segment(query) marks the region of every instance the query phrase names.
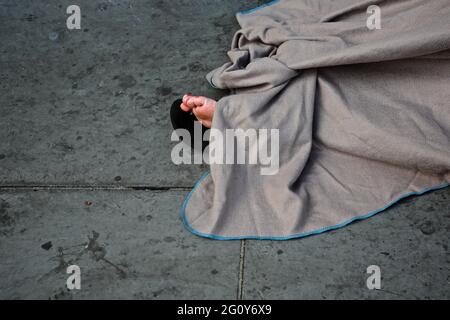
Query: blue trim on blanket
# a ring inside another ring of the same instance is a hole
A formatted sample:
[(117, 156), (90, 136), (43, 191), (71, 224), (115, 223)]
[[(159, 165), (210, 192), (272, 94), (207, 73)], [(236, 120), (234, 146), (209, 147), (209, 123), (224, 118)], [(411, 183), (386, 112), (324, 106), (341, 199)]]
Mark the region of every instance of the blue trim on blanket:
[(281, 1), (282, 0), (274, 0), (272, 1), (267, 3), (252, 9), (246, 10), (244, 10), (237, 13), (239, 14), (249, 14), (258, 10), (266, 7), (271, 6)]
[(208, 80), (208, 84), (209, 82), (210, 86), (216, 89), (221, 89), (215, 85), (213, 81), (213, 76), (209, 79)]
[(192, 233), (199, 236), (216, 240), (242, 240), (246, 239), (253, 240), (287, 240), (315, 235), (344, 227), (355, 221), (367, 219), (387, 209), (401, 200), (408, 197), (416, 195), (417, 196), (422, 195), (428, 192), (449, 187), (450, 183), (444, 183), (423, 189), (416, 192), (410, 192), (403, 195), (392, 201), (379, 209), (370, 212), (364, 215), (354, 217), (351, 219), (336, 225), (319, 229), (304, 233), (295, 234), (283, 237), (269, 236), (244, 236), (226, 237), (210, 234), (200, 232), (192, 228), (187, 221), (186, 216), (186, 207), (193, 193), (201, 183), (210, 173), (208, 171), (202, 175), (188, 195), (185, 200), (182, 207), (182, 220), (185, 227)]

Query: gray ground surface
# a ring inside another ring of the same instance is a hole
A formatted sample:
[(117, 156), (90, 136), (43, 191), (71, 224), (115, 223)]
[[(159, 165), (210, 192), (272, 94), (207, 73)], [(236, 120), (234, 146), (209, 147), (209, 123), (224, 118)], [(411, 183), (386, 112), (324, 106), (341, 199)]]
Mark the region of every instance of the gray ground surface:
[[(374, 218), (319, 236), (285, 242), (255, 241), (219, 242), (196, 237), (183, 228), (180, 217), (180, 207), (191, 186), (206, 168), (199, 166), (175, 166), (171, 161), (170, 125), (168, 111), (170, 102), (186, 91), (197, 92), (215, 97), (224, 94), (209, 88), (204, 78), (205, 73), (226, 61), (226, 51), (237, 25), (233, 16), (236, 11), (256, 6), (265, 1), (211, 0), (188, 0), (154, 1), (134, 0), (76, 1), (82, 12), (82, 30), (67, 30), (65, 9), (73, 2), (56, 1), (0, 0), (0, 298), (80, 299), (93, 298), (156, 299), (253, 298), (258, 299), (283, 298), (386, 298), (450, 298), (450, 190), (446, 189), (404, 201)], [(82, 290), (68, 291), (66, 287), (66, 267), (71, 264), (79, 264), (82, 274)], [(380, 265), (382, 276), (382, 289), (375, 291), (366, 288), (366, 270), (369, 265)], [(58, 32), (58, 40), (49, 40), (49, 32)]]

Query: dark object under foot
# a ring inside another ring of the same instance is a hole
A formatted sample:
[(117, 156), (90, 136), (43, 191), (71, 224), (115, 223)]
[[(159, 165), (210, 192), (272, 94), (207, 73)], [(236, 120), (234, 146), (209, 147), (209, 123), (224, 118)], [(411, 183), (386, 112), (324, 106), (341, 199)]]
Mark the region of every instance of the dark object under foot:
[[(181, 129), (186, 129), (190, 134), (191, 140), (189, 144), (193, 150), (194, 148), (194, 122), (198, 122), (195, 116), (190, 112), (186, 112), (182, 110), (180, 106), (182, 102), (182, 99), (176, 99), (172, 104), (170, 111), (170, 116), (172, 124), (174, 130)], [(202, 150), (204, 150), (208, 144), (208, 141), (203, 141), (202, 146)], [(204, 133), (208, 128), (202, 125), (202, 138)]]

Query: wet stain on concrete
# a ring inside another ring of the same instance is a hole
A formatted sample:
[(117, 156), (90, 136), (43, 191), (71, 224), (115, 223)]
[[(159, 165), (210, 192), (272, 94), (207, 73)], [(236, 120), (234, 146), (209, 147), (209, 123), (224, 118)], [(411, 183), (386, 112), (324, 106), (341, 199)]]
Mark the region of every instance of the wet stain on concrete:
[(41, 280), (55, 274), (66, 272), (66, 268), (70, 265), (75, 264), (87, 253), (91, 259), (97, 262), (102, 262), (111, 267), (115, 270), (120, 278), (126, 278), (127, 274), (125, 270), (117, 264), (106, 258), (107, 252), (106, 248), (98, 242), (100, 235), (97, 231), (92, 231), (92, 235), (88, 235), (88, 242), (68, 247), (58, 247), (56, 256), (51, 259), (55, 260), (59, 263), (56, 267), (39, 279)]
[(153, 218), (153, 216), (151, 215), (140, 215), (138, 218), (139, 221), (144, 222), (150, 222)]
[(168, 243), (171, 243), (176, 241), (176, 239), (174, 237), (168, 236), (164, 238), (164, 241)]
[(10, 208), (10, 204), (6, 201), (2, 199), (0, 199), (0, 236), (5, 236), (10, 234), (13, 232), (15, 225), (15, 221), (14, 217), (10, 214), (9, 210)]
[(434, 226), (432, 222), (430, 221), (426, 221), (420, 225), (420, 229), (422, 233), (426, 235), (430, 235), (432, 234), (436, 231)]
[(49, 250), (51, 249), (53, 245), (51, 241), (49, 241), (41, 245), (41, 248), (48, 251)]
[(167, 96), (171, 94), (172, 92), (172, 88), (164, 86), (161, 86), (156, 89), (157, 94), (161, 96)]
[(125, 90), (133, 87), (137, 84), (137, 80), (131, 75), (120, 75), (122, 76), (115, 77), (119, 82), (118, 86), (122, 89)]
[(61, 140), (53, 145), (53, 149), (58, 152), (65, 153), (74, 153), (74, 146), (70, 144), (64, 140)]

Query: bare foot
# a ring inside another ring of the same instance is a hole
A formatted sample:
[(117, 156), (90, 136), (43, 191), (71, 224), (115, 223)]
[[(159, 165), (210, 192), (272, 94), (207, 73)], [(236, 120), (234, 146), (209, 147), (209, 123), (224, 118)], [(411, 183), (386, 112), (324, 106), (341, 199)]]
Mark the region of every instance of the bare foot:
[(206, 97), (200, 96), (192, 96), (191, 94), (187, 94), (183, 96), (182, 102), (180, 106), (183, 111), (188, 112), (192, 112), (201, 123), (204, 127), (211, 128), (214, 112), (216, 105), (216, 101), (212, 99)]

